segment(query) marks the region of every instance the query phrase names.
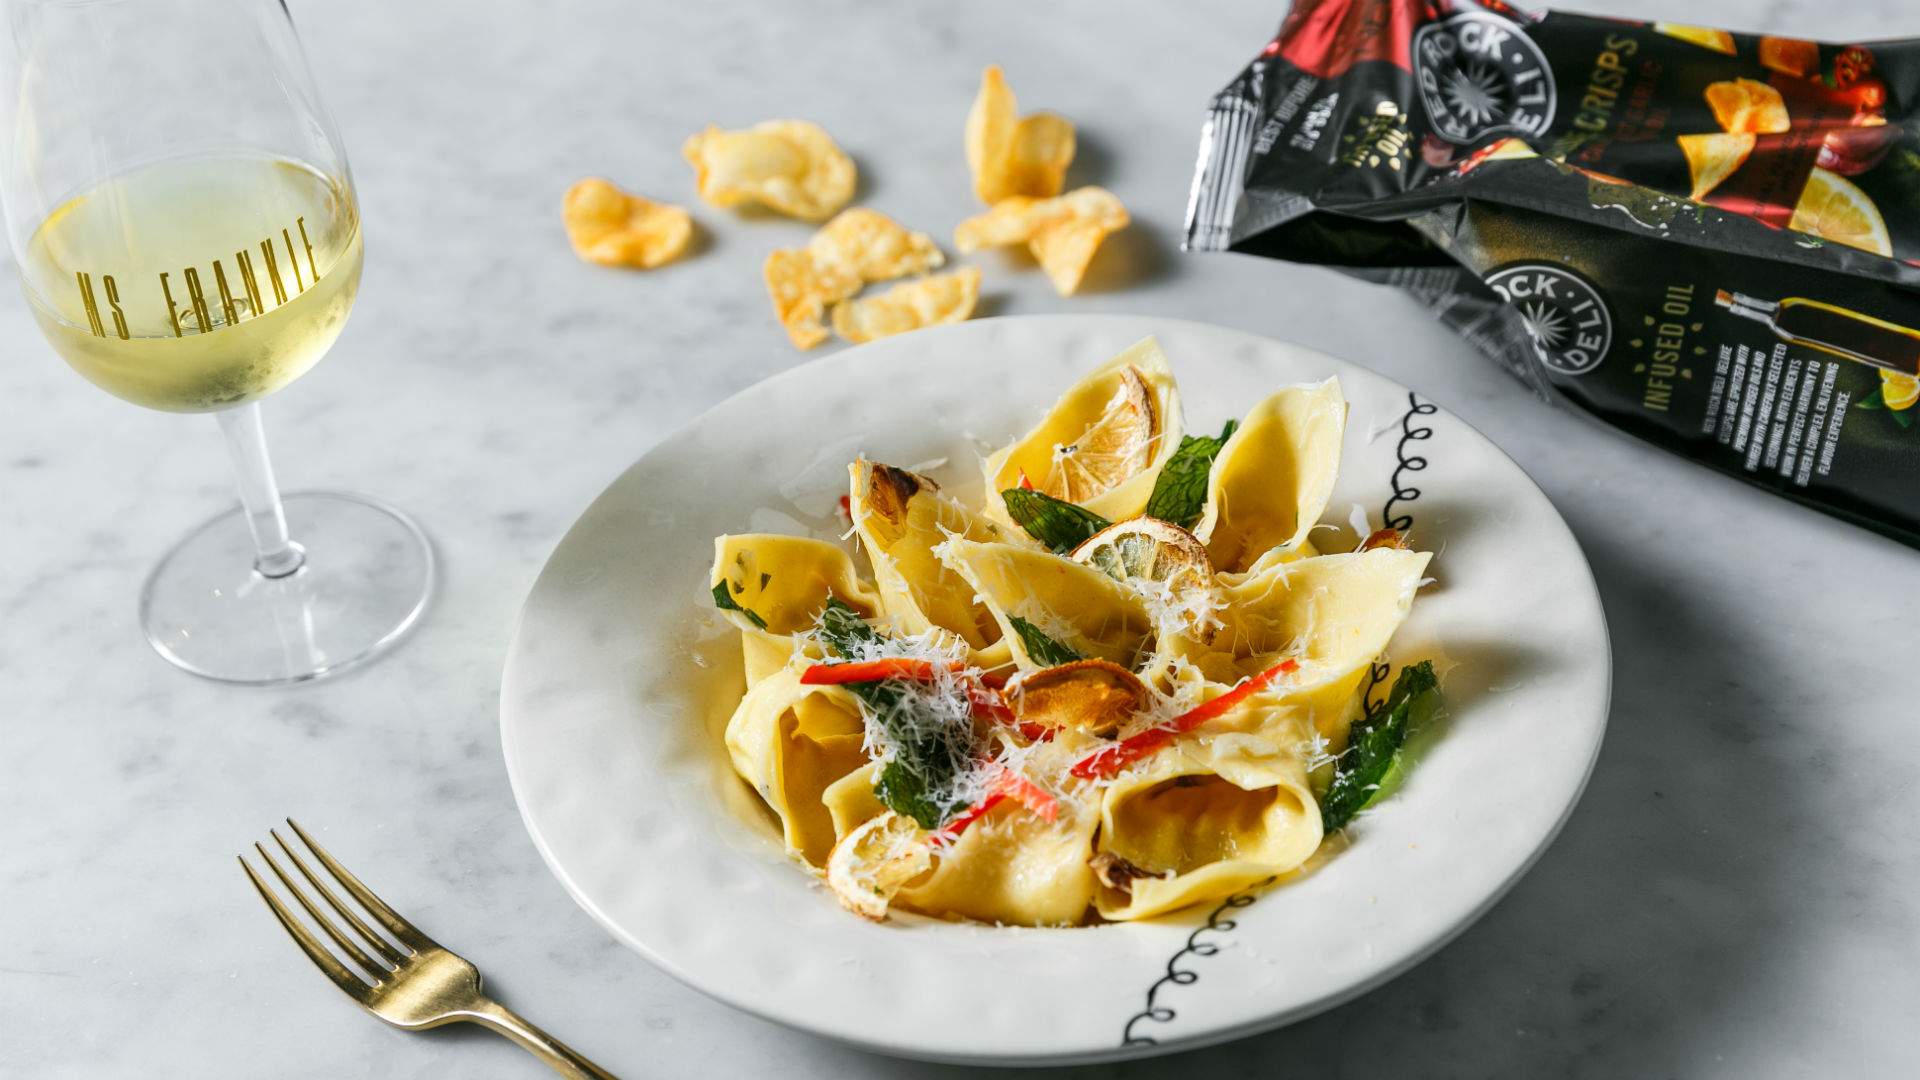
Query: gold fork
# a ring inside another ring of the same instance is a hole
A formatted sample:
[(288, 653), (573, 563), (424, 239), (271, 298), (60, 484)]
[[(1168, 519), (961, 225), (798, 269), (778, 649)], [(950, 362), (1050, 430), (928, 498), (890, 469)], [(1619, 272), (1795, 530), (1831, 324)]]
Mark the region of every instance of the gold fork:
[[(391, 937), (376, 933), (335, 894), (276, 830), (269, 833), (284, 854), (337, 918), (329, 918), (260, 843), (253, 845), (272, 872), (334, 945), (361, 970), (353, 971), (322, 944), (265, 883), (243, 856), (239, 860), (249, 879), (287, 931), (315, 965), (352, 1000), (380, 1019), (405, 1030), (418, 1031), (458, 1022), (475, 1023), (514, 1041), (561, 1075), (582, 1080), (616, 1080), (609, 1073), (482, 993), (480, 974), (471, 963), (437, 944), (386, 905), (289, 817), (287, 823), (339, 887), (344, 888)], [(351, 928), (358, 940), (341, 930), (342, 923)]]

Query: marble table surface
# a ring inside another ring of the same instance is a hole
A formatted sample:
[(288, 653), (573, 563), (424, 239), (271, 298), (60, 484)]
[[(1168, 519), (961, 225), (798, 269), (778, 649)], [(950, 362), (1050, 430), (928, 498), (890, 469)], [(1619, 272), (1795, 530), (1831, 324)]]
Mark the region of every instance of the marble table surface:
[[(959, 1076), (962, 1071), (879, 1058), (740, 1015), (687, 989), (608, 938), (550, 877), (520, 824), (501, 763), (496, 725), (498, 671), (516, 610), (547, 553), (595, 492), (690, 415), (798, 360), (772, 321), (757, 273), (762, 254), (808, 229), (695, 207), (706, 233), (699, 256), (647, 276), (588, 268), (570, 255), (555, 210), (569, 182), (595, 172), (659, 197), (694, 201), (678, 142), (700, 126), (797, 114), (828, 126), (863, 165), (864, 201), (940, 235), (972, 207), (958, 138), (981, 65), (999, 61), (1028, 106), (1063, 110), (1082, 124), (1077, 179), (1110, 186), (1137, 214), (1076, 299), (1054, 298), (1041, 276), (987, 258), (987, 314), (1106, 310), (1213, 321), (1346, 355), (1445, 403), (1512, 453), (1562, 509), (1592, 561), (1610, 618), (1616, 667), (1612, 729), (1582, 806), (1534, 871), (1475, 927), (1411, 973), (1355, 1002), (1285, 1030), (1163, 1061), (1080, 1070), (1082, 1076), (1892, 1076), (1920, 1056), (1920, 786), (1914, 672), (1920, 554), (1735, 483), (1541, 403), (1395, 293), (1308, 268), (1176, 249), (1201, 107), (1277, 24), (1281, 3), (1164, 4), (563, 4), (532, 6), (305, 0), (295, 14), (354, 161), (369, 239), (364, 292), (334, 355), (266, 408), (284, 486), (362, 489), (410, 509), (431, 530), (444, 561), (442, 591), (413, 639), (376, 666), (321, 684), (276, 692), (228, 688), (179, 674), (152, 655), (135, 626), (135, 591), (162, 548), (232, 497), (214, 424), (132, 408), (91, 388), (54, 358), (0, 271), (0, 791), (0, 1076), (395, 1077), (540, 1075), (514, 1047), (480, 1032), (406, 1036), (363, 1016), (305, 965), (250, 892), (232, 857), (284, 815), (298, 816), (440, 939), (479, 961), (501, 996), (627, 1076)], [(1839, 39), (1920, 34), (1920, 16), (1892, 2), (1627, 0), (1617, 12)]]

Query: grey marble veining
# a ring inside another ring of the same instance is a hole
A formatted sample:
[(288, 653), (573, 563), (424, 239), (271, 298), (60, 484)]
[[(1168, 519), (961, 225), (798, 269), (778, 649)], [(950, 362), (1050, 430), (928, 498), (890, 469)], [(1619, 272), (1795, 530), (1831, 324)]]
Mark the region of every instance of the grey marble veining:
[[(678, 142), (700, 126), (795, 114), (824, 123), (863, 165), (863, 200), (939, 236), (972, 208), (958, 137), (981, 64), (1002, 62), (1026, 106), (1059, 109), (1082, 124), (1077, 180), (1110, 186), (1137, 214), (1077, 299), (1057, 300), (1036, 271), (986, 257), (987, 312), (1120, 311), (1202, 319), (1294, 340), (1360, 361), (1446, 404), (1511, 452), (1554, 498), (1590, 555), (1611, 619), (1616, 668), (1613, 726), (1589, 791), (1563, 836), (1512, 894), (1454, 944), (1386, 988), (1287, 1030), (1157, 1063), (1078, 1070), (1078, 1076), (1895, 1076), (1920, 1054), (1910, 1022), (1920, 1003), (1920, 754), (1914, 735), (1919, 554), (1718, 477), (1536, 401), (1396, 294), (1309, 269), (1175, 250), (1201, 106), (1271, 32), (1283, 5), (1049, 4), (575, 4), (531, 6), (314, 0), (295, 12), (355, 165), (369, 236), (365, 289), (334, 355), (267, 406), (283, 485), (363, 489), (414, 511), (444, 557), (443, 590), (416, 636), (385, 661), (345, 679), (287, 691), (241, 691), (183, 677), (152, 656), (134, 624), (135, 590), (162, 547), (231, 497), (213, 424), (137, 410), (92, 389), (55, 360), (0, 272), (0, 1072), (21, 1077), (536, 1076), (518, 1050), (483, 1034), (401, 1035), (358, 1013), (306, 967), (246, 887), (231, 857), (283, 814), (297, 815), (433, 934), (478, 961), (501, 995), (619, 1073), (636, 1076), (948, 1076), (960, 1071), (876, 1058), (737, 1014), (686, 989), (607, 938), (551, 879), (518, 822), (497, 749), (498, 669), (517, 607), (549, 548), (602, 485), (663, 434), (733, 391), (795, 363), (758, 284), (762, 253), (808, 233), (795, 222), (744, 219), (696, 205)], [(574, 261), (556, 220), (560, 192), (589, 172), (692, 206), (705, 231), (700, 256), (648, 275), (598, 270)], [(1920, 15), (1890, 0), (1850, 5), (1633, 0), (1618, 12), (1840, 39), (1920, 33)]]

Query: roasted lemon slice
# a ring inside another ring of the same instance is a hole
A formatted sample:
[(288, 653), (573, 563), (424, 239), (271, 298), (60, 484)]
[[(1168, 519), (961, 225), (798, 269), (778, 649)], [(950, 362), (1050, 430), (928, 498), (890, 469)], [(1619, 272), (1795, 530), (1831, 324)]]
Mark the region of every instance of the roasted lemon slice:
[(1159, 426), (1151, 394), (1141, 373), (1129, 366), (1121, 371), (1116, 392), (1098, 419), (1070, 443), (1055, 444), (1050, 467), (1039, 488), (1043, 493), (1077, 504), (1112, 489), (1144, 470), (1149, 463)]
[(1070, 554), (1074, 561), (1099, 570), (1125, 584), (1142, 596), (1158, 624), (1178, 627), (1201, 643), (1210, 641), (1219, 624), (1216, 615), (1221, 603), (1206, 547), (1189, 532), (1157, 518), (1140, 517), (1114, 524), (1089, 538)]
[(855, 913), (878, 922), (885, 919), (893, 897), (914, 878), (932, 868), (932, 855), (926, 836), (911, 820), (889, 811), (854, 829), (835, 845), (825, 867), (828, 886), (844, 907)]
[[(1008, 525), (1016, 524), (1004, 505), (1002, 493), (1014, 487), (1034, 488), (1043, 481), (1052, 481), (1045, 494), (1070, 501), (1110, 522), (1132, 518), (1144, 512), (1160, 473), (1179, 446), (1183, 427), (1178, 392), (1171, 367), (1156, 339), (1147, 336), (1090, 372), (1063, 393), (1037, 425), (981, 462), (987, 493), (986, 515)], [(1081, 489), (1100, 489), (1098, 494), (1083, 498), (1067, 493), (1068, 482)]]
[(1788, 222), (1791, 229), (1888, 257), (1893, 253), (1889, 231), (1880, 211), (1868, 195), (1852, 182), (1826, 169), (1814, 167)]

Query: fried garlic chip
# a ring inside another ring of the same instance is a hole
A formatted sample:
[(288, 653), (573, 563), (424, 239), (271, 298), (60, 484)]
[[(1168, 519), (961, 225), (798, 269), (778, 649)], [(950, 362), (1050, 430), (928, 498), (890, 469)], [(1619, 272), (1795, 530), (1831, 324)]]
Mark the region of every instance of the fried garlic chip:
[(1782, 94), (1770, 84), (1747, 78), (1709, 83), (1704, 92), (1706, 103), (1723, 130), (1732, 133), (1782, 133), (1789, 130), (1791, 122)]
[(1026, 243), (1062, 297), (1075, 293), (1087, 268), (1105, 237), (1129, 225), (1129, 213), (1116, 197), (1104, 189), (1090, 185), (1048, 200), (1013, 195), (995, 204), (988, 212), (963, 221), (955, 230), (954, 243), (963, 254), (984, 247)]
[(836, 216), (814, 235), (805, 248), (775, 250), (766, 260), (762, 270), (777, 314), (795, 347), (805, 350), (819, 344), (829, 336), (824, 324), (828, 307), (852, 297), (867, 282), (882, 281), (923, 272), (943, 265), (946, 257), (927, 234), (909, 230), (879, 211), (855, 207)]
[(990, 206), (1009, 196), (1050, 197), (1059, 194), (1076, 148), (1074, 125), (1063, 117), (1048, 112), (1019, 117), (1017, 101), (997, 64), (984, 69), (980, 88), (968, 116), (965, 131), (966, 154), (977, 197)]
[(1150, 707), (1152, 698), (1148, 689), (1131, 670), (1107, 660), (1084, 659), (1029, 672), (1008, 687), (1007, 695), (1019, 722), (1049, 729), (1063, 728), (1089, 732), (1106, 738)]
[(824, 220), (845, 205), (854, 193), (858, 173), (852, 161), (819, 125), (799, 120), (773, 120), (743, 130), (729, 131), (712, 126), (686, 140), (682, 154), (695, 169), (699, 195), (713, 205), (725, 208), (756, 201), (780, 213), (807, 221)]
[(978, 300), (981, 273), (978, 267), (967, 267), (948, 273), (928, 276), (898, 285), (877, 296), (840, 303), (833, 308), (832, 321), (835, 332), (848, 341), (859, 343), (935, 325), (964, 321), (971, 316)]
[(586, 178), (573, 185), (562, 199), (562, 220), (571, 245), (580, 259), (602, 265), (653, 268), (679, 257), (686, 249), (692, 235), (692, 220), (685, 209), (629, 194), (603, 178)]

